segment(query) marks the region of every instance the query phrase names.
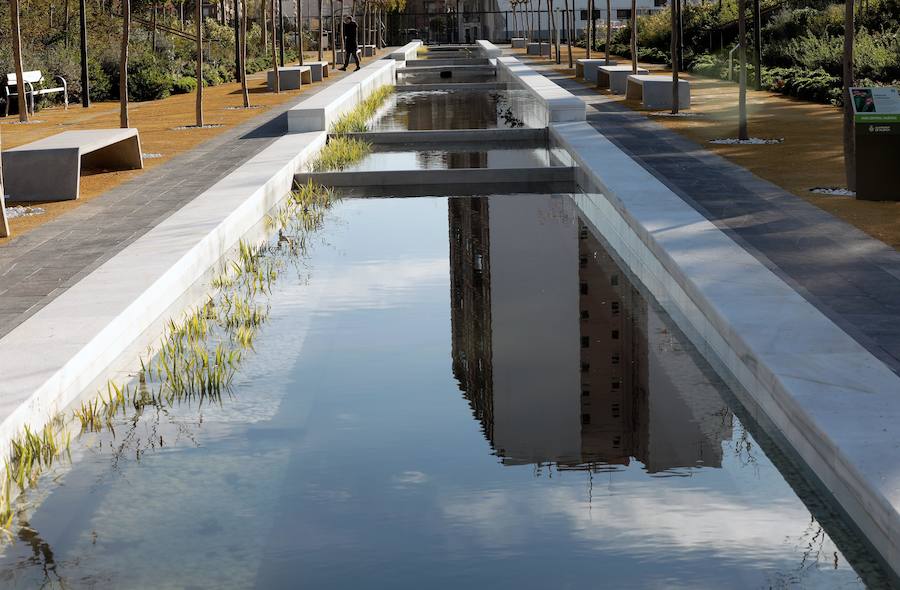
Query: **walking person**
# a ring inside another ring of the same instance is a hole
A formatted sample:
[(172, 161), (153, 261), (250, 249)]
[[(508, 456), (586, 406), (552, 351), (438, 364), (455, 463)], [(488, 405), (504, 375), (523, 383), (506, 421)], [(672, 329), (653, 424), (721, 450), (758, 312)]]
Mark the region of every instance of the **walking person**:
[(343, 24), (344, 56), (344, 65), (339, 70), (347, 71), (351, 55), (356, 65), (356, 70), (360, 70), (360, 62), (358, 54), (357, 33), (357, 24), (351, 15), (345, 15)]

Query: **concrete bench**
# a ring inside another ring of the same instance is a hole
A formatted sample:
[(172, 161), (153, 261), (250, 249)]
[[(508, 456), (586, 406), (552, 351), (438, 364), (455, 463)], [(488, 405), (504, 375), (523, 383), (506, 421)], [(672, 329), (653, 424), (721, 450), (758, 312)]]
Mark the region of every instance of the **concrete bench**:
[[(672, 108), (672, 75), (630, 75), (627, 79), (626, 99), (641, 100), (643, 105), (647, 108)], [(678, 94), (679, 108), (685, 109), (690, 108), (690, 83), (685, 80), (679, 80)]]
[(324, 78), (329, 76), (329, 61), (305, 61), (304, 65), (310, 67), (311, 79), (312, 82), (322, 81)]
[(525, 49), (527, 45), (527, 38), (511, 38), (512, 49)]
[(375, 55), (376, 51), (376, 45), (361, 45), (360, 48), (363, 57), (371, 57)]
[(143, 165), (138, 129), (125, 129), (105, 129), (68, 131), (5, 151), (2, 155), (2, 169), (5, 191), (14, 201), (52, 201), (77, 199), (79, 195), (81, 169), (119, 170), (142, 169)]
[(492, 43), (486, 40), (480, 40), (475, 41), (478, 48), (478, 53), (480, 57), (490, 59), (500, 57), (502, 54), (502, 50)]
[(526, 44), (527, 55), (550, 55), (550, 44), (546, 42), (540, 43), (534, 42), (530, 42)]
[[(627, 86), (627, 78), (634, 73), (630, 65), (617, 65), (613, 66), (597, 66), (597, 87), (608, 87), (614, 94), (622, 94), (626, 92)], [(637, 74), (649, 74), (648, 70), (641, 68), (637, 68)]]
[(583, 59), (585, 58), (576, 60), (576, 78), (584, 78), (586, 81), (597, 82), (598, 67), (606, 65), (613, 66), (618, 64), (615, 60), (609, 60), (608, 65), (605, 58), (597, 59)]
[[(298, 89), (304, 84), (312, 84), (312, 73), (310, 65), (303, 66), (287, 66), (278, 68), (280, 90), (285, 90)], [(267, 88), (273, 91), (275, 84), (275, 74), (274, 70), (267, 71)]]
[[(41, 71), (38, 70), (34, 71), (23, 72), (23, 80), (28, 99), (27, 107), (33, 115), (35, 108), (35, 96), (47, 95), (57, 93), (62, 93), (65, 107), (67, 110), (68, 104), (67, 81), (61, 76), (54, 76), (54, 79), (59, 80), (61, 86), (53, 87), (44, 87), (45, 79)], [(10, 104), (13, 97), (18, 97), (17, 86), (17, 77), (15, 73), (8, 73), (4, 93), (5, 102), (4, 111), (4, 116), (8, 116)]]

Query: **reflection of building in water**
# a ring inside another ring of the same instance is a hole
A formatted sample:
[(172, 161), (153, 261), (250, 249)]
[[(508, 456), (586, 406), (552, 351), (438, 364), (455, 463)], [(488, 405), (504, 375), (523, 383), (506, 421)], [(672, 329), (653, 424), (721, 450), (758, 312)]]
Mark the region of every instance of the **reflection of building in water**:
[(577, 215), (573, 202), (566, 198), (485, 197), (449, 200), (453, 354), (453, 372), (494, 450), (505, 464), (554, 462), (562, 469), (594, 469), (610, 464), (627, 465), (634, 457), (651, 472), (681, 467), (722, 465), (722, 442), (731, 436), (731, 417), (713, 384), (635, 289)]
[(583, 461), (599, 460), (607, 463), (628, 465), (631, 456), (643, 461), (647, 440), (647, 378), (646, 303), (632, 285), (622, 277), (618, 267), (583, 222), (578, 220), (579, 246), (578, 254), (580, 342), (581, 408), (581, 433)]

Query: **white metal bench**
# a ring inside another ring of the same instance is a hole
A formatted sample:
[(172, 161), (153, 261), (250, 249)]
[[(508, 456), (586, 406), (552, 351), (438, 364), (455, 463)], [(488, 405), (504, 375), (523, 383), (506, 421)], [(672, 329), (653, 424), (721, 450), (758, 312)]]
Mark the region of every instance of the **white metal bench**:
[[(28, 100), (27, 107), (33, 115), (35, 108), (35, 96), (39, 96), (57, 93), (62, 93), (65, 107), (67, 110), (68, 104), (67, 81), (61, 76), (54, 76), (55, 79), (60, 81), (61, 86), (55, 87), (44, 87), (45, 79), (40, 70), (23, 72), (23, 80)], [(4, 111), (4, 116), (8, 116), (11, 101), (13, 97), (18, 97), (17, 84), (17, 77), (15, 73), (8, 73), (6, 79), (6, 84), (4, 87), (4, 96), (5, 100)]]
[(123, 170), (143, 168), (143, 164), (138, 129), (105, 129), (68, 131), (5, 151), (2, 155), (2, 169), (5, 193), (14, 201), (52, 201), (78, 199), (80, 187), (80, 174), (82, 169)]
[[(299, 89), (304, 84), (311, 84), (313, 80), (311, 67), (307, 65), (301, 66), (286, 66), (278, 68), (280, 90), (284, 90)], [(267, 86), (269, 90), (274, 89), (275, 81), (274, 70), (267, 71)]]
[[(615, 94), (622, 94), (626, 92), (627, 88), (627, 77), (633, 74), (632, 65), (622, 65), (606, 66), (597, 66), (597, 87), (607, 87)], [(649, 74), (648, 70), (641, 68), (637, 68), (637, 74)]]
[(304, 65), (310, 67), (312, 82), (322, 81), (324, 77), (329, 77), (329, 61), (305, 61)]
[[(640, 99), (645, 108), (672, 108), (672, 75), (632, 75), (627, 78), (626, 99)], [(679, 80), (678, 91), (679, 108), (685, 109), (690, 108), (690, 83), (686, 80)]]

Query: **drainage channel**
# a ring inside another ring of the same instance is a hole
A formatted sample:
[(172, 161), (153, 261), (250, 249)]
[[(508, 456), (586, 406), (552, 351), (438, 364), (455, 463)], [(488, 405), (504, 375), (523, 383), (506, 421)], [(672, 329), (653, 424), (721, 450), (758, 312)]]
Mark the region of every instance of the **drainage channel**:
[[(2, 587), (64, 586), (151, 588), (202, 587), (358, 587), (361, 579), (389, 587), (544, 587), (837, 588), (890, 587), (890, 578), (846, 520), (753, 420), (732, 388), (721, 379), (608, 245), (571, 196), (578, 191), (575, 166), (547, 141), (547, 129), (503, 125), (505, 115), (527, 120), (507, 94), (517, 89), (470, 89), (399, 92), (356, 138), (372, 144), (372, 153), (352, 170), (298, 173), (297, 180), (326, 183), (349, 195), (418, 197), (399, 199), (345, 198), (309, 221), (300, 234), (273, 228), (261, 256), (291, 270), (255, 293), (266, 313), (226, 395), (109, 417), (110, 425), (73, 440), (72, 465), (54, 472), (21, 499), (27, 507), (0, 559)], [(444, 96), (481, 93), (475, 113)]]

